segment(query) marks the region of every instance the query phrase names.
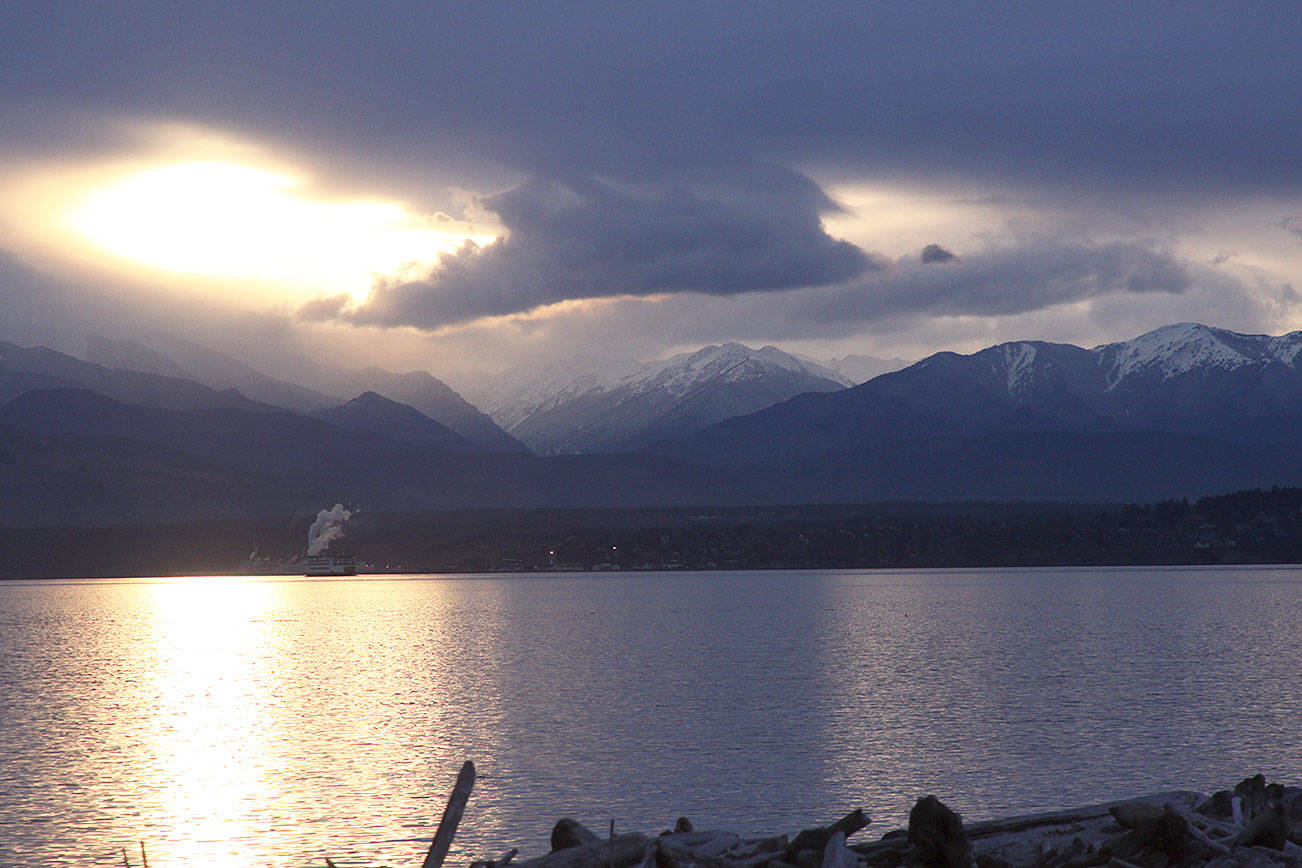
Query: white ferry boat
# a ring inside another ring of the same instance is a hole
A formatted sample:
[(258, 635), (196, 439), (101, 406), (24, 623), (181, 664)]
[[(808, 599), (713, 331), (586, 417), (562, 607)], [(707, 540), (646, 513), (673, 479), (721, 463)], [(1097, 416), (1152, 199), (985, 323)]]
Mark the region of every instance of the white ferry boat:
[(304, 576), (349, 576), (356, 575), (356, 563), (353, 557), (346, 555), (331, 556), (326, 554), (306, 557), (304, 563)]

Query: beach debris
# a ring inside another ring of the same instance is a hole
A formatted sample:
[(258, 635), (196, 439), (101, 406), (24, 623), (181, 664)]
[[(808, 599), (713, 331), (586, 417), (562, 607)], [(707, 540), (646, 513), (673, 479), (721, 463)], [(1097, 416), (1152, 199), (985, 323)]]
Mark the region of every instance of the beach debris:
[(478, 860), (471, 863), (471, 868), (505, 868), (514, 858), (518, 853), (518, 848), (512, 848), (496, 859), (484, 860)]
[(597, 835), (573, 818), (565, 817), (557, 821), (552, 830), (550, 839), (552, 852), (593, 843), (601, 841)]
[[(961, 816), (932, 795), (919, 798), (910, 812), (908, 829), (889, 831), (878, 840), (850, 844), (846, 840), (871, 822), (861, 808), (828, 825), (803, 830), (790, 839), (785, 835), (747, 839), (728, 831), (698, 830), (683, 816), (656, 838), (630, 832), (604, 840), (571, 816), (562, 818), (552, 827), (552, 851), (538, 858), (517, 861), (515, 848), (495, 859), (474, 861), (469, 868), (663, 868), (1202, 868), (1302, 868), (1302, 789), (1269, 783), (1260, 774), (1209, 797), (1183, 790), (1067, 810), (964, 825)], [(468, 761), (462, 768), (423, 868), (441, 868), (474, 782), (474, 765)]]
[(1218, 791), (1196, 807), (1198, 813), (1237, 828), (1241, 827), (1240, 834), (1245, 836), (1252, 827), (1252, 837), (1277, 842), (1281, 814), (1285, 841), (1302, 847), (1302, 788), (1285, 786), (1277, 783), (1267, 783), (1263, 775), (1259, 774), (1244, 780), (1231, 790)]
[(1114, 817), (1121, 826), (1133, 830), (1154, 822), (1164, 814), (1164, 809), (1141, 800), (1131, 800), (1112, 805), (1108, 810), (1109, 814)]
[(646, 854), (649, 839), (642, 834), (632, 833), (617, 836), (609, 841), (598, 840), (587, 844), (553, 851), (543, 857), (514, 863), (517, 868), (595, 868), (600, 865), (609, 868), (626, 868), (641, 862)]
[(787, 847), (785, 853), (787, 860), (799, 864), (798, 855), (805, 851), (814, 851), (821, 864), (821, 858), (827, 844), (835, 834), (839, 833), (846, 838), (864, 828), (870, 823), (870, 819), (862, 809), (855, 809), (829, 826), (803, 830), (797, 834)]
[(845, 833), (837, 831), (831, 837), (825, 846), (820, 868), (856, 868), (859, 860), (859, 855), (847, 847)]
[(974, 861), (971, 843), (963, 827), (960, 816), (941, 802), (932, 794), (918, 800), (910, 813), (907, 839), (911, 847), (906, 861), (908, 865), (924, 868), (969, 868)]

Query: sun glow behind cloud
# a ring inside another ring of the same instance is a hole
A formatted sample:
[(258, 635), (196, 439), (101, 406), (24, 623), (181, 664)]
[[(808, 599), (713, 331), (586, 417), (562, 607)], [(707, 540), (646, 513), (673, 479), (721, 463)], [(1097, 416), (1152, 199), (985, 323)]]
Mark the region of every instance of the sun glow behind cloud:
[(381, 200), (337, 200), (312, 197), (305, 180), (279, 172), (222, 161), (188, 161), (135, 170), (79, 194), (61, 220), (64, 228), (100, 250), (129, 263), (172, 274), (250, 283), (283, 292), (292, 298), (347, 293), (357, 300), (364, 299), (376, 275), (401, 275), (405, 270), (434, 262), (440, 253), (454, 250), (470, 238), (486, 244), (493, 236), (466, 232), (466, 226), (448, 218), (431, 218), (414, 213), (401, 203)]

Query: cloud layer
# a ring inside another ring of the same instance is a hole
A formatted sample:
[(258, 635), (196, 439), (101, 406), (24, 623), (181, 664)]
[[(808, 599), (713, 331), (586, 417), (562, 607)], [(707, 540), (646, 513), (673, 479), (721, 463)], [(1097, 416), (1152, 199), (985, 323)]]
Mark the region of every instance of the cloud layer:
[[(456, 187), (502, 224), (502, 239), (451, 253), (419, 278), (382, 282), (360, 307), (344, 296), (318, 298), (284, 317), (286, 332), (354, 336), (359, 343), (420, 345), (410, 364), (437, 367), (442, 358), (637, 345), (639, 353), (729, 339), (781, 341), (864, 337), (867, 353), (910, 352), (872, 342), (893, 329), (934, 332), (937, 348), (964, 334), (994, 341), (1086, 314), (1124, 338), (1135, 321), (1200, 319), (1235, 328), (1293, 327), (1302, 306), (1280, 287), (1297, 280), (1302, 114), (1291, 111), (1299, 43), (1293, 8), (1266, 4), (1040, 4), (1009, 8), (945, 3), (869, 4), (831, 0), (815, 9), (771, 0), (631, 4), (480, 4), (473, 12), (441, 4), (182, 4), (161, 15), (148, 4), (13, 1), (0, 5), (0, 30), (22, 34), (22, 50), (0, 53), (0, 119), (14, 129), (0, 147), (0, 159), (181, 159), (179, 148), (141, 153), (134, 125), (191, 125), (301, 166), (323, 189), (348, 199), (378, 190), (422, 213), (456, 210)], [(181, 331), (214, 318), (208, 311), (167, 299), (160, 280), (121, 319), (175, 319)], [(890, 190), (915, 212), (840, 214), (823, 190)], [(0, 307), (51, 323), (63, 315), (13, 285), (0, 287)], [(967, 196), (986, 204), (933, 214)]]
[(49, 3), (13, 0), (0, 7), (0, 30), (23, 35), (23, 50), (0, 54), (0, 103), (93, 106), (110, 113), (182, 118), (249, 133), (256, 139), (333, 147), (387, 166), (420, 164), (434, 154), (451, 164), (485, 157), (525, 172), (573, 170), (587, 174), (650, 173), (765, 157), (791, 166), (815, 163), (1016, 179), (1055, 186), (1071, 182), (1299, 190), (1302, 171), (1292, 147), (1302, 129), (1298, 113), (1279, 110), (1293, 99), (1298, 44), (1295, 10), (1287, 4), (1031, 4), (1010, 8), (923, 2), (894, 5), (828, 1), (815, 10), (775, 0), (625, 4), (479, 4), (472, 14), (443, 4), (243, 4), (180, 4), (161, 16), (149, 3), (110, 7), (90, 0)]
[[(811, 182), (795, 173), (764, 166), (743, 188), (714, 177), (706, 189), (679, 181), (630, 184), (586, 177), (536, 178), (482, 200), (483, 207), (494, 212), (509, 234), (483, 247), (468, 242), (457, 254), (447, 254), (423, 281), (377, 282), (368, 302), (348, 316), (356, 323), (434, 327), (484, 316), (516, 313), (559, 301), (613, 296), (687, 292), (722, 295), (838, 284), (881, 266), (855, 245), (828, 236), (819, 217), (836, 206)], [(314, 305), (304, 315), (329, 313), (329, 305)]]

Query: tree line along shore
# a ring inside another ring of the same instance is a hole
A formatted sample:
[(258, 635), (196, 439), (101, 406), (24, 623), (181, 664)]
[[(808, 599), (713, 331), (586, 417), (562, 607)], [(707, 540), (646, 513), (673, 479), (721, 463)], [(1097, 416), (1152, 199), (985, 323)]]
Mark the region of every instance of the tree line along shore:
[[(1302, 563), (1302, 488), (1270, 488), (1202, 498), (1145, 504), (937, 503), (837, 504), (823, 506), (611, 509), (510, 509), (387, 513), (358, 508), (332, 550), (354, 555), (362, 572), (501, 572), (520, 571), (901, 568)], [(294, 516), (197, 523), (0, 529), (0, 578), (30, 578), (239, 573), (290, 566), (302, 553), (316, 507), (306, 507)]]

